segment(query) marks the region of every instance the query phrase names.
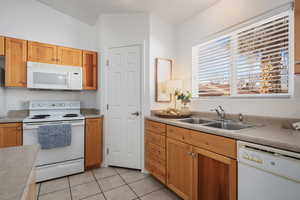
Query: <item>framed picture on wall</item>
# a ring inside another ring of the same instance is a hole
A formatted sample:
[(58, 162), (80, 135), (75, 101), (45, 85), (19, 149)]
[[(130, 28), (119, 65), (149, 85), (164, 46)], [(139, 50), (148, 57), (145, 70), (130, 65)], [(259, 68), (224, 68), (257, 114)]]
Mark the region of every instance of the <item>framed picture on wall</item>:
[(156, 58), (155, 65), (155, 94), (156, 99), (155, 97), (156, 102), (167, 103), (171, 102), (172, 94), (171, 95), (168, 89), (168, 83), (172, 78), (172, 69), (173, 61), (170, 59), (160, 58)]

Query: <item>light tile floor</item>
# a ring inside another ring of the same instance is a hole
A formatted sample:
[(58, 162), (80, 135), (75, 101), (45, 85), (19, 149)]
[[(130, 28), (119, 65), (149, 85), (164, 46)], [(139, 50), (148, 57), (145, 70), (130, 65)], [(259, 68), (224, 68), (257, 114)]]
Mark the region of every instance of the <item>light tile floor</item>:
[(180, 198), (151, 176), (144, 174), (139, 171), (120, 168), (115, 168), (110, 167), (106, 168), (102, 168), (96, 169), (80, 174), (44, 182), (37, 184), (37, 192), (38, 200), (111, 200), (180, 200)]

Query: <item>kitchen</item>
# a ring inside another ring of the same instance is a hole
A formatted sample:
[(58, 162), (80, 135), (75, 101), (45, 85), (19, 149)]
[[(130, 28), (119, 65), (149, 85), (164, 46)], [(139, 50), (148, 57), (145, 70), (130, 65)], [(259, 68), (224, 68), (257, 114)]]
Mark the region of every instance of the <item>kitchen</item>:
[[(175, 199), (286, 199), (293, 200), (299, 198), (300, 180), (299, 173), (300, 133), (296, 130), (300, 121), (299, 66), (299, 1), (281, 0), (246, 1), (222, 0), (189, 1), (185, 3), (178, 1), (116, 1), (108, 2), (96, 0), (83, 3), (77, 0), (69, 1), (39, 0), (2, 0), (0, 10), (0, 59), (1, 77), (0, 98), (0, 146), (5, 148), (0, 149), (0, 199)], [(50, 142), (40, 137), (48, 126), (59, 128), (54, 135), (63, 139)], [(169, 119), (164, 117), (187, 117), (180, 119)]]

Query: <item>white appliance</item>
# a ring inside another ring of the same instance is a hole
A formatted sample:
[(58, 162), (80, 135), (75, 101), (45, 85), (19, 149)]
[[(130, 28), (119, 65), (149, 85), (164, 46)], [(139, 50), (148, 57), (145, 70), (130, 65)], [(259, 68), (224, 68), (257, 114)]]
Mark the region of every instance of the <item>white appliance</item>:
[(84, 171), (84, 117), (80, 115), (80, 102), (76, 101), (31, 101), (29, 106), (30, 112), (28, 117), (23, 120), (23, 144), (26, 145), (39, 144), (37, 131), (40, 126), (55, 124), (70, 124), (72, 128), (72, 137), (70, 146), (63, 147), (46, 150), (40, 149), (37, 159), (36, 166), (36, 181), (39, 182), (72, 174), (78, 173)]
[(82, 67), (68, 66), (59, 65), (53, 64), (49, 64), (33, 62), (27, 62), (27, 87), (35, 89), (44, 89), (67, 90), (82, 90)]
[(239, 141), (238, 144), (238, 199), (241, 200), (300, 200), (300, 154), (276, 149), (260, 145)]

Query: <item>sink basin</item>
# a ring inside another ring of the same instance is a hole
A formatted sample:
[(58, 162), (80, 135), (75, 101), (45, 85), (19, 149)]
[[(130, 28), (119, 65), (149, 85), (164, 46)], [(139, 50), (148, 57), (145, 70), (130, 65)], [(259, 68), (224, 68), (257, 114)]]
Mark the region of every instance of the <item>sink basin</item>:
[(214, 121), (198, 118), (186, 118), (188, 119), (177, 120), (184, 123), (195, 124), (204, 124), (213, 122)]
[(206, 124), (204, 125), (210, 127), (223, 129), (230, 130), (239, 130), (253, 127), (253, 126), (248, 124), (242, 123), (233, 122), (229, 122), (223, 121), (225, 122), (217, 122)]

